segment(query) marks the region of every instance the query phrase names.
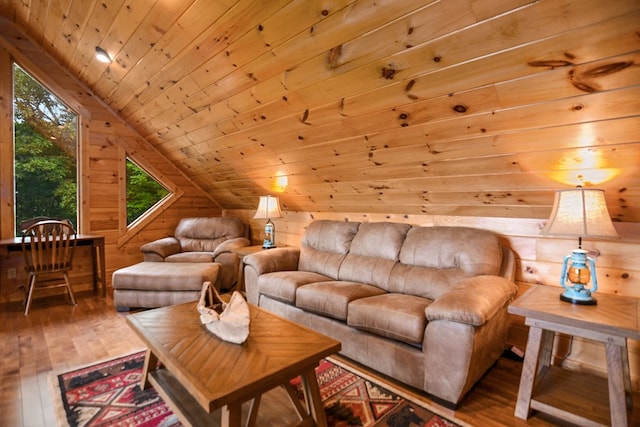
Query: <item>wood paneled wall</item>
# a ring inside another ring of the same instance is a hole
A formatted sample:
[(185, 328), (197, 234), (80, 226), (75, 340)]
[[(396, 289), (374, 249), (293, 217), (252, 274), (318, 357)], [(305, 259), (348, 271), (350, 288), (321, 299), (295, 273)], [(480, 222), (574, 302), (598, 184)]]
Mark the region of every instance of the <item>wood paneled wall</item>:
[[(546, 220), (512, 218), (474, 217), (361, 213), (297, 212), (283, 211), (283, 218), (273, 220), (276, 231), (276, 245), (298, 246), (307, 225), (314, 220), (325, 219), (344, 221), (376, 222), (385, 221), (405, 223), (424, 226), (467, 226), (490, 230), (498, 235), (502, 243), (515, 252), (517, 263), (516, 281), (519, 286), (519, 295), (534, 284), (559, 286), (563, 258), (577, 246), (577, 241), (568, 239), (544, 237), (538, 234)], [(600, 252), (596, 260), (599, 292), (640, 298), (640, 223), (614, 223), (621, 237), (617, 240), (584, 240), (583, 247), (588, 250)], [(576, 338), (572, 342), (562, 336), (556, 346), (555, 361), (575, 369), (604, 374), (606, 368), (604, 346)], [(525, 350), (528, 330), (521, 317), (511, 315), (509, 344)], [(251, 219), (255, 211), (239, 210), (226, 210), (225, 215), (243, 218), (250, 223), (254, 242), (259, 245), (264, 228), (264, 220)], [(633, 385), (635, 390), (640, 390), (640, 342), (629, 341)]]

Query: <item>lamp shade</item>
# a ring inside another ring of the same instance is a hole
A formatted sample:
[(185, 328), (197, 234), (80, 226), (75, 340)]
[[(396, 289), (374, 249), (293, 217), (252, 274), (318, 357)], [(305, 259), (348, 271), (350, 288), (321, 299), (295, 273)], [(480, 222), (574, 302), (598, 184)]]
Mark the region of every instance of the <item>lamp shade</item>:
[(540, 233), (544, 235), (589, 238), (609, 238), (618, 237), (618, 233), (613, 226), (606, 204), (604, 196), (604, 190), (596, 189), (586, 189), (579, 187), (574, 189), (562, 190), (556, 192), (550, 219)]
[(253, 219), (262, 219), (281, 218), (282, 216), (279, 205), (278, 197), (268, 196), (260, 196), (259, 204)]

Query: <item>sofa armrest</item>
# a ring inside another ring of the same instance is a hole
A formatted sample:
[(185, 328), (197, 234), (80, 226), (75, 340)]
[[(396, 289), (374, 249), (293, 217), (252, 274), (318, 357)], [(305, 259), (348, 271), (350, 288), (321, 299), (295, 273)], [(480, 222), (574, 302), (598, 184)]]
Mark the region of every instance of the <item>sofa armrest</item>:
[(496, 312), (507, 305), (515, 296), (517, 292), (517, 286), (512, 282), (502, 277), (496, 276), (484, 275), (463, 279), (448, 290), (424, 310), (429, 321), (446, 320), (477, 326), (483, 325), (486, 321), (494, 316)]
[(213, 253), (213, 257), (214, 259), (219, 255), (223, 253), (227, 253), (239, 248), (251, 245), (249, 239), (242, 237), (237, 238), (233, 238), (225, 241), (216, 247)]
[(147, 256), (154, 258), (155, 257), (159, 257), (163, 260), (168, 256), (181, 252), (181, 247), (180, 243), (177, 238), (173, 237), (166, 237), (144, 244), (140, 249), (143, 253), (146, 259)]
[(244, 262), (245, 266), (254, 269), (257, 276), (268, 273), (278, 271), (293, 271), (298, 269), (298, 262), (300, 254), (300, 249), (295, 247), (283, 247), (281, 248), (275, 248), (262, 251), (251, 254), (244, 257)]

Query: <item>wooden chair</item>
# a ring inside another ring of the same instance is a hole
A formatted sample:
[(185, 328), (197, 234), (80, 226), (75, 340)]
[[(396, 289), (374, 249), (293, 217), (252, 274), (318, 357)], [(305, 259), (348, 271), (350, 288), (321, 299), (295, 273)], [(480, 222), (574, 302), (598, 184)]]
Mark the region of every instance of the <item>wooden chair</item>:
[(28, 274), (28, 278), (25, 303), (25, 315), (28, 313), (32, 300), (34, 290), (37, 284), (39, 289), (45, 289), (61, 287), (66, 287), (67, 291), (72, 303), (76, 305), (72, 289), (68, 277), (68, 272), (72, 267), (72, 260), (76, 242), (76, 233), (72, 226), (66, 221), (54, 220), (47, 220), (35, 223), (26, 229), (22, 237), (22, 249), (25, 259), (25, 268)]

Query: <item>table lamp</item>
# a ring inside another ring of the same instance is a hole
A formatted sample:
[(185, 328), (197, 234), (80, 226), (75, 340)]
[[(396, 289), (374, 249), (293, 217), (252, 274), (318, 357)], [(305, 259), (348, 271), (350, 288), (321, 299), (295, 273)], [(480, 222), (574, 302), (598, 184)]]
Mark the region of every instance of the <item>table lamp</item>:
[(265, 249), (275, 248), (275, 227), (270, 218), (281, 218), (282, 216), (279, 205), (278, 198), (267, 195), (268, 196), (260, 196), (259, 204), (253, 219), (268, 219), (265, 227), (263, 247)]
[[(578, 248), (573, 250), (570, 255), (565, 256), (560, 281), (564, 291), (560, 296), (561, 300), (575, 304), (590, 305), (595, 305), (598, 301), (591, 295), (597, 291), (597, 278), (594, 258), (588, 256), (588, 251), (582, 249), (582, 238), (606, 238), (619, 237), (611, 221), (604, 196), (604, 190), (596, 189), (586, 189), (579, 186), (575, 189), (561, 190), (556, 192), (550, 219), (541, 231), (542, 235), (569, 237), (578, 237)], [(589, 289), (589, 282), (593, 283)]]

